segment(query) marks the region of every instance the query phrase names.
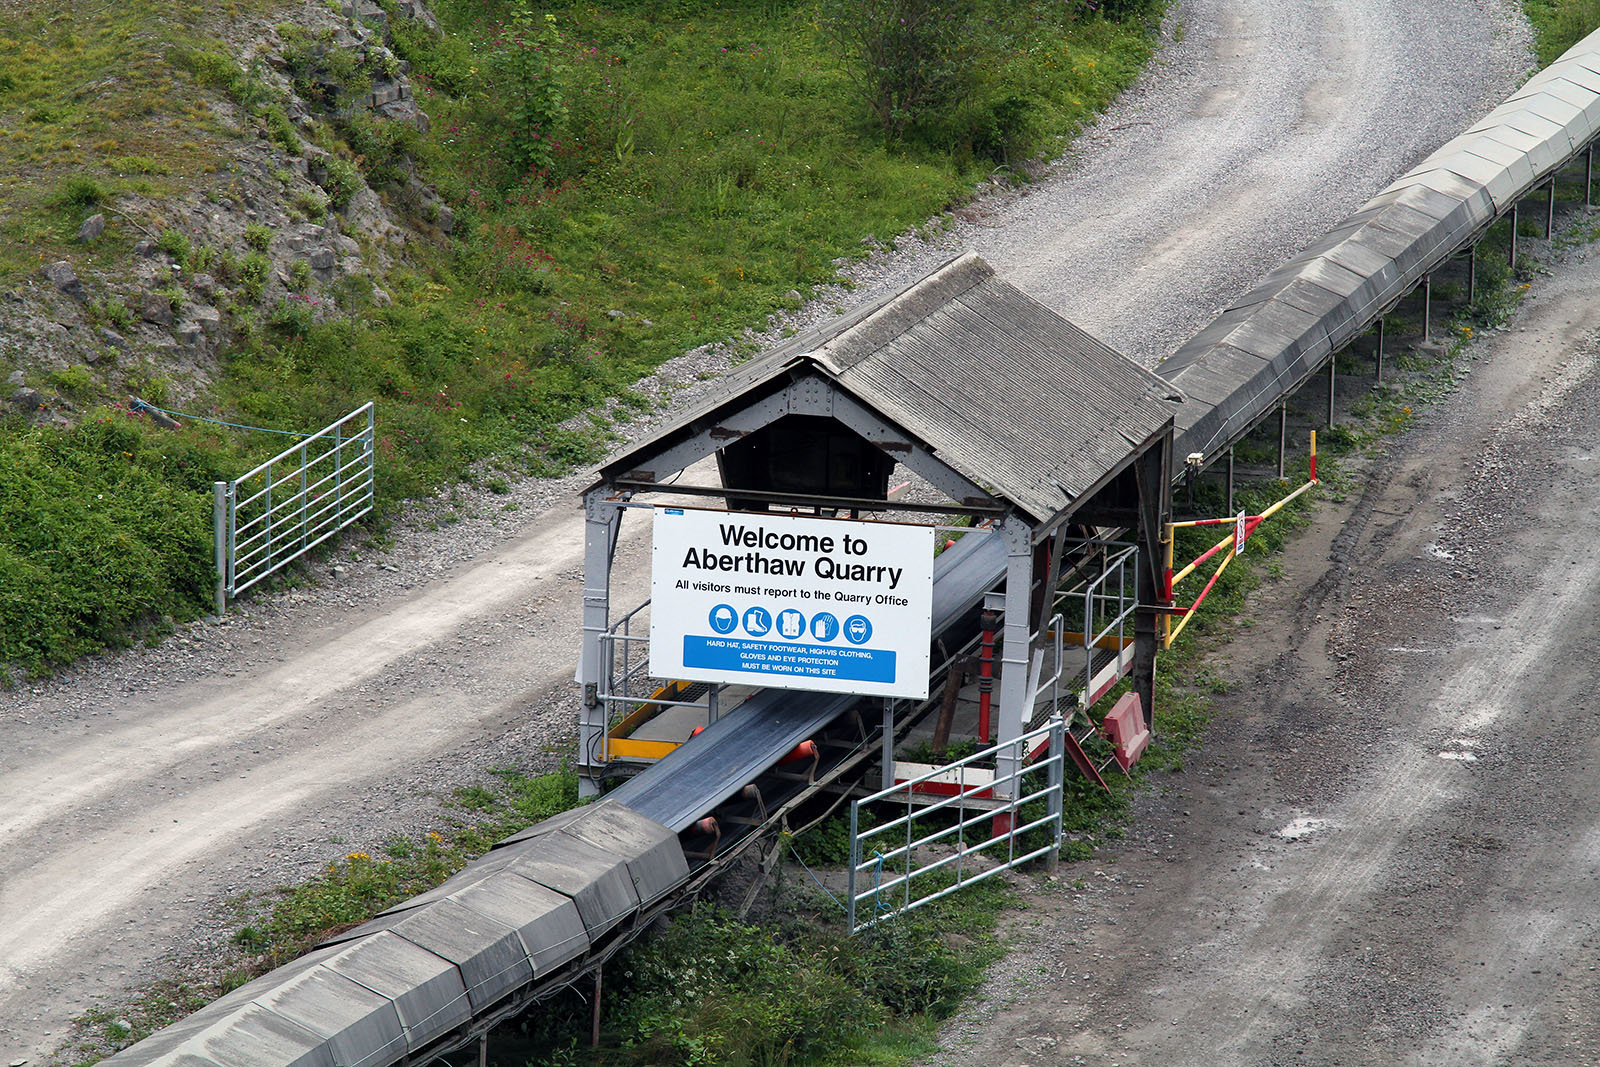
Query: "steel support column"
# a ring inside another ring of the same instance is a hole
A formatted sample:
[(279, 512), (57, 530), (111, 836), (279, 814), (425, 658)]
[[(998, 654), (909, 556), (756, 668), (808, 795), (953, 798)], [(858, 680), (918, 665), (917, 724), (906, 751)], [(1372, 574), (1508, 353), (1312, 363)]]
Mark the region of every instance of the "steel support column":
[(226, 525), (227, 495), (228, 482), (213, 482), (214, 560), (216, 571), (216, 579), (214, 591), (214, 605), (216, 613), (219, 617), (226, 613), (226, 578), (227, 564)]
[(895, 738), (895, 715), (893, 698), (884, 698), (882, 706), (881, 731), (881, 756), (882, 772), (880, 789), (888, 789), (894, 785), (895, 760), (894, 756)]
[(1423, 284), (1424, 296), (1422, 321), (1423, 331), (1423, 344), (1429, 343), (1431, 336), (1431, 273), (1425, 275)]
[(1154, 726), (1154, 680), (1159, 639), (1157, 605), (1162, 603), (1166, 563), (1162, 538), (1171, 515), (1171, 430), (1167, 434), (1137, 459), (1135, 468), (1138, 487), (1140, 521), (1137, 536), (1141, 559), (1136, 569), (1136, 606), (1134, 614), (1134, 660), (1131, 675), (1132, 691), (1139, 697), (1147, 726)]
[(1592, 141), (1586, 148), (1585, 157), (1586, 163), (1585, 186), (1585, 207), (1592, 206), (1593, 147)]
[(1285, 473), (1285, 461), (1287, 414), (1287, 403), (1283, 401), (1280, 405), (1279, 418), (1278, 455), (1277, 476), (1280, 481), (1284, 479)]
[(1469, 296), (1468, 301), (1469, 305), (1475, 303), (1477, 278), (1476, 257), (1477, 241), (1469, 247)]
[(602, 766), (600, 757), (608, 722), (608, 709), (600, 697), (605, 670), (604, 639), (609, 627), (609, 597), (611, 569), (621, 521), (621, 509), (604, 497), (605, 489), (594, 489), (585, 496), (585, 564), (583, 610), (583, 628), (577, 677), (580, 689), (578, 768), (580, 795), (588, 798), (599, 794), (598, 776)]
[(1228, 515), (1232, 515), (1234, 507), (1235, 472), (1235, 457), (1234, 446), (1230, 445), (1227, 452), (1226, 465), (1226, 506), (1225, 510)]
[(1513, 203), (1511, 214), (1511, 230), (1508, 265), (1514, 268), (1516, 263), (1519, 215), (1519, 203)]
[(1334, 412), (1336, 388), (1336, 354), (1330, 354), (1328, 362), (1328, 378), (1327, 382), (1328, 390), (1326, 418), (1326, 426), (1331, 429), (1334, 421)]
[[(1002, 521), (1000, 533), (1007, 550), (1007, 570), (1002, 637), (1000, 703), (996, 743), (1003, 744), (1013, 741), (1024, 733), (1032, 709), (1028, 705), (1028, 672), (1031, 647), (1030, 609), (1034, 554), (1030, 526), (1013, 514)], [(1003, 750), (997, 760), (996, 782), (1004, 782), (1019, 770), (1019, 755), (1013, 746)], [(1003, 789), (1009, 797), (1014, 789), (1014, 780)], [(996, 795), (1003, 790), (997, 783)]]
[(1555, 173), (1552, 173), (1549, 183), (1546, 220), (1546, 239), (1550, 240), (1553, 235), (1553, 225), (1556, 185)]

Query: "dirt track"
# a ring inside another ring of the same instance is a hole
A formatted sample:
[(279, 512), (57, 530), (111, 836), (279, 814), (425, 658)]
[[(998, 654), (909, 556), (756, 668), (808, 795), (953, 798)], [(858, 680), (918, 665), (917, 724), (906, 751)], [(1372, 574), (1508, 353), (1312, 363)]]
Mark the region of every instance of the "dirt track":
[[(571, 730), (570, 678), (578, 629), (579, 510), (567, 497), (472, 561), (459, 560), (445, 537), (403, 536), (390, 556), (407, 578), (398, 584), (364, 563), (328, 594), (257, 601), (223, 626), (197, 626), (154, 655), (124, 654), (0, 700), (0, 825), (7, 833), (0, 902), (0, 1061), (39, 1060), (77, 1013), (167, 969), (160, 958), (175, 945), (186, 961), (217, 937), (219, 896), (305, 876), (331, 857), (425, 827), (438, 815), (434, 795), (498, 762), (537, 763)], [(1507, 31), (1511, 2), (1344, 0), (1310, 17), (1296, 0), (1194, 0), (1179, 11), (1187, 33), (1163, 66), (1092, 135), (1084, 162), (1020, 196), (973, 208), (958, 235), (1043, 299), (1148, 359), (1165, 350), (1285, 255), (1298, 249), (1426, 150), (1455, 134), (1508, 89), (1524, 55), (1522, 39)], [(621, 572), (642, 578), (643, 526), (625, 528)], [(924, 270), (915, 256), (895, 260), (874, 280), (887, 284)], [(643, 581), (621, 583), (615, 603), (643, 600)]]
[(1219, 660), (1230, 687), (1202, 749), (1184, 771), (1141, 799), (1128, 842), (1087, 864), (1067, 866), (1020, 923), (1024, 948), (997, 972), (980, 1017), (950, 1028), (943, 1063), (1247, 1065), (1284, 1064), (1586, 1064), (1600, 1061), (1600, 880), (1600, 745), (1594, 730), (1599, 578), (1591, 549), (1600, 535), (1600, 514), (1592, 505), (1600, 406), (1599, 253), (1590, 249), (1538, 285), (1510, 331), (1479, 342), (1471, 378), (1373, 464), (1366, 488), (1331, 506), (1286, 553), (1283, 578), (1254, 595), (1246, 611), (1251, 622)]

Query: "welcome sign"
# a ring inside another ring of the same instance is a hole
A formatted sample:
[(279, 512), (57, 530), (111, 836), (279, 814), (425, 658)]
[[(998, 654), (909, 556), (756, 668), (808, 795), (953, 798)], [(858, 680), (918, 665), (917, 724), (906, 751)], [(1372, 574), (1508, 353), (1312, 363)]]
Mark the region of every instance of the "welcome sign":
[(932, 603), (933, 527), (899, 524), (659, 507), (654, 510), (650, 668), (654, 677), (872, 695), (923, 698), (927, 697)]

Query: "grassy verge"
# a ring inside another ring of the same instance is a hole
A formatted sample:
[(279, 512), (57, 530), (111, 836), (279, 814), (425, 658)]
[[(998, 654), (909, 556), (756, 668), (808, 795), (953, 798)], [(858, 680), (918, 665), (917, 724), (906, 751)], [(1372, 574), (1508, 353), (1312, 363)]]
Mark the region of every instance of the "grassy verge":
[[(274, 429), (310, 430), (369, 399), (378, 400), (379, 505), (434, 491), (489, 456), (509, 472), (550, 473), (596, 455), (606, 430), (595, 409), (668, 357), (761, 324), (836, 276), (836, 260), (867, 254), (863, 239), (921, 226), (997, 169), (1058, 147), (1138, 73), (1151, 51), (1155, 3), (1121, 3), (1114, 18), (1085, 5), (989, 0), (977, 8), (965, 83), (946, 108), (886, 138), (824, 34), (825, 8), (809, 2), (631, 4), (556, 6), (537, 47), (559, 97), (535, 128), (513, 100), (516, 7), (498, 0), (437, 0), (442, 37), (396, 19), (397, 44), (433, 122), (429, 134), (347, 109), (353, 87), (333, 96), (308, 135), (400, 204), (407, 157), (442, 192), (454, 218), (450, 237), (433, 228), (438, 210), (409, 204), (425, 240), (411, 242), (406, 262), (384, 281), (393, 302), (375, 301), (371, 287), (311, 283), (278, 307), (236, 316), (247, 332), (196, 413)], [(71, 230), (87, 207), (129, 190), (159, 197), (208, 178), (230, 134), (202, 113), (210, 96), (250, 97), (271, 137), (293, 142), (249, 75), (182, 30), (183, 16), (157, 0), (0, 14), (0, 168), (20, 167), (0, 190), (0, 245), (27, 253), (0, 259), (0, 281), (70, 253)], [(206, 584), (186, 562), (179, 578), (141, 551), (129, 563), (147, 594), (108, 614), (74, 562), (94, 549), (95, 501), (145, 477), (162, 492), (127, 494), (117, 525), (132, 544), (195, 543), (207, 536), (195, 476), (169, 478), (151, 457), (191, 452), (187, 469), (225, 478), (272, 454), (283, 439), (243, 432), (165, 434), (111, 406), (95, 375), (80, 367), (49, 383), (90, 416), (125, 425), (138, 441), (110, 452), (96, 435), (0, 421), (0, 454), (70, 456), (71, 484), (28, 478), (7, 490), (13, 521), (0, 524), (0, 663), (37, 674), (118, 639), (130, 620), (191, 617), (207, 610)], [(323, 92), (330, 76), (365, 84), (315, 39), (283, 28), (289, 76), (308, 93)], [(186, 266), (220, 270), (248, 293), (253, 268), (246, 250), (200, 247), (163, 232), (163, 246)], [(76, 256), (80, 268), (128, 259), (134, 233), (109, 236)], [(162, 404), (178, 370), (149, 361), (135, 386), (146, 400)], [(23, 642), (25, 609), (58, 620)], [(109, 298), (97, 314), (114, 325), (128, 307)], [(0, 375), (23, 365), (21, 353), (0, 351)], [(140, 471), (114, 470), (118, 450)], [(319, 323), (328, 304), (345, 314)]]
[(1579, 41), (1600, 26), (1600, 0), (1523, 0), (1523, 9), (1534, 29), (1536, 49), (1539, 65), (1546, 66)]

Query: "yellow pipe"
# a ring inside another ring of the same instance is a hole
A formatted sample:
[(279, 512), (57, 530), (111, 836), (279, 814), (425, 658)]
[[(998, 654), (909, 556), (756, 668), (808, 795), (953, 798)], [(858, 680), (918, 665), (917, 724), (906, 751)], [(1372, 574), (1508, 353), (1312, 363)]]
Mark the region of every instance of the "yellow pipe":
[[(1173, 583), (1174, 587), (1183, 579), (1195, 571), (1199, 565), (1198, 558), (1197, 561), (1188, 565), (1180, 571), (1174, 575)], [(1217, 543), (1210, 551), (1214, 551), (1224, 546), (1233, 540), (1233, 535), (1231, 531), (1229, 534)]]
[[(1172, 574), (1174, 562), (1175, 536), (1171, 522), (1164, 525), (1163, 535), (1164, 557), (1164, 573), (1168, 575)], [(1164, 648), (1170, 648), (1170, 616), (1162, 613), (1161, 620), (1161, 632)], [(1168, 592), (1170, 596), (1171, 591), (1169, 586)], [(1168, 584), (1175, 584), (1174, 581)]]
[[(1174, 641), (1178, 638), (1193, 616), (1197, 609), (1192, 607), (1189, 612), (1185, 614), (1176, 628), (1172, 632), (1168, 647), (1170, 647), (1170, 641)], [(1224, 557), (1215, 574), (1214, 579), (1219, 580), (1229, 563), (1236, 557), (1233, 552), (1229, 552)]]

